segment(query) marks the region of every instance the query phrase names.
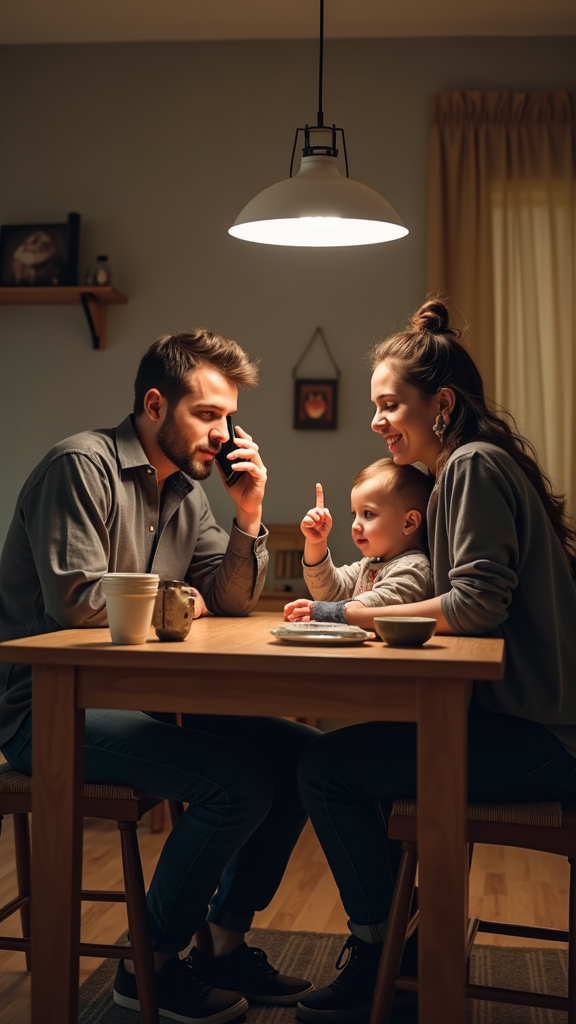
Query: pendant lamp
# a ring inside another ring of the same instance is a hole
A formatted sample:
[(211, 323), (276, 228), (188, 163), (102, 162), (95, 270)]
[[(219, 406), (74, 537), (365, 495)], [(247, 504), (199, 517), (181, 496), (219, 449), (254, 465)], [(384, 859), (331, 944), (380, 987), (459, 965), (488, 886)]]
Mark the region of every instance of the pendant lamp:
[[(229, 229), (230, 234), (243, 240), (276, 245), (318, 247), (352, 246), (385, 242), (405, 236), (408, 231), (391, 205), (374, 190), (349, 177), (344, 130), (333, 125), (325, 126), (322, 105), (324, 29), (324, 0), (320, 0), (319, 85), (317, 123), (296, 130), (288, 179), (280, 181), (261, 192), (247, 204)], [(297, 174), (292, 176), (295, 154), (300, 132), (304, 135), (301, 165)], [(337, 133), (341, 133), (346, 176), (341, 175), (337, 162), (338, 150), (336, 145)]]

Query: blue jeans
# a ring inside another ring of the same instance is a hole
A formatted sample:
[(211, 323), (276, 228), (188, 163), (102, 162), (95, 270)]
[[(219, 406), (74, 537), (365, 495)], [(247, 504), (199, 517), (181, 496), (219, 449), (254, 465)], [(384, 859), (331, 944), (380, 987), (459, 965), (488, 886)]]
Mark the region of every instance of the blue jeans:
[[(416, 725), (407, 723), (374, 722), (349, 727), (323, 735), (308, 746), (300, 762), (299, 779), (303, 800), (339, 888), (351, 932), (366, 942), (381, 942), (385, 932), (400, 855), (400, 844), (388, 840), (386, 823), (392, 800), (416, 797)], [(519, 718), (484, 712), (472, 707), (469, 717), (468, 766), (469, 801), (473, 802), (511, 802), (571, 799), (576, 798), (576, 761), (545, 726)]]
[[(184, 801), (190, 805), (165, 842), (148, 892), (147, 901), (154, 951), (171, 954), (184, 949), (205, 918), (235, 931), (248, 931), (256, 911), (264, 908), (274, 895), (307, 817), (297, 787), (297, 764), (304, 749), (318, 734), (316, 729), (284, 719), (195, 715), (183, 715), (183, 729), (173, 724), (175, 716), (116, 710), (87, 710), (86, 715), (86, 782), (132, 786), (158, 797)], [(17, 770), (31, 775), (31, 714), (2, 750), (8, 762)]]

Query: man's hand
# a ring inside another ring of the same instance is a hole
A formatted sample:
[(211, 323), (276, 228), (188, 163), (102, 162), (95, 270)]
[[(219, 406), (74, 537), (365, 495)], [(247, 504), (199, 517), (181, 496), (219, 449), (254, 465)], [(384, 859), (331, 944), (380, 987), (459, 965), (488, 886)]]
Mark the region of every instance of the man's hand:
[(307, 622), (311, 621), (311, 609), (314, 602), (307, 599), (298, 599), (287, 604), (284, 608), (284, 617), (285, 621), (298, 622)]
[(323, 489), (321, 483), (316, 483), (316, 506), (308, 511), (301, 522), (301, 530), (308, 543), (315, 544), (325, 542), (332, 528), (332, 518), (328, 509), (324, 505)]
[(194, 609), (194, 619), (211, 614), (208, 610), (204, 600), (202, 596), (196, 588), (191, 588), (195, 600)]
[[(237, 451), (234, 458), (230, 460), (233, 468), (241, 473), (241, 479), (227, 489), (236, 506), (236, 521), (240, 530), (253, 536), (257, 536), (259, 532), (262, 513), (262, 505), (267, 476), (267, 472), (260, 457), (258, 445), (253, 441), (251, 436), (240, 427), (235, 426), (235, 433), (238, 439)], [(218, 468), (224, 480), (222, 471)]]

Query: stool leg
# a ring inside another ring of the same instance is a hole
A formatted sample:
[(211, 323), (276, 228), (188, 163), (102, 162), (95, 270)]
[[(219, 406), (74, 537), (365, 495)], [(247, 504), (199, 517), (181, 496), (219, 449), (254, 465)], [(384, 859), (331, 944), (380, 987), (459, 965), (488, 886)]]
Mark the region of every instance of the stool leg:
[[(174, 827), (179, 819), (184, 813), (184, 805), (182, 801), (170, 800), (169, 803), (169, 811), (172, 827)], [(182, 716), (182, 712), (176, 712), (176, 722), (177, 726), (182, 727), (183, 725)]]
[(576, 1024), (576, 858), (568, 858), (570, 866), (569, 901), (569, 936), (568, 959), (568, 1024)]
[(158, 833), (162, 832), (164, 827), (165, 807), (165, 803), (164, 800), (151, 809), (149, 819), (151, 833)]
[[(13, 816), (17, 879), (19, 895), (26, 895), (30, 898), (31, 882), (31, 866), (29, 820), (28, 814), (15, 813)], [(20, 910), (22, 933), (23, 937), (30, 938), (30, 905), (28, 901)], [(25, 955), (27, 971), (31, 970), (31, 954), (28, 950)]]
[(158, 1011), (155, 989), (155, 972), (148, 918), (145, 900), (145, 889), (136, 831), (137, 827), (136, 822), (117, 822), (120, 830), (128, 922), (129, 926), (142, 1024), (159, 1024)]
[(395, 981), (399, 973), (405, 942), (406, 932), (410, 916), (417, 863), (416, 843), (402, 843), (402, 854), (388, 921), (376, 983), (374, 997), (370, 1019), (370, 1024), (387, 1024), (390, 1014), (395, 991)]
[[(470, 983), (471, 954), (472, 952), (473, 940), (472, 944), (468, 943), (468, 952), (466, 964), (466, 971), (465, 976), (466, 984)], [(467, 845), (468, 853), (468, 869), (470, 874), (472, 868), (474, 851), (474, 844), (469, 842)], [(467, 938), (469, 938), (471, 934), (471, 920), (469, 917)], [(478, 929), (477, 928), (474, 932), (474, 938)]]

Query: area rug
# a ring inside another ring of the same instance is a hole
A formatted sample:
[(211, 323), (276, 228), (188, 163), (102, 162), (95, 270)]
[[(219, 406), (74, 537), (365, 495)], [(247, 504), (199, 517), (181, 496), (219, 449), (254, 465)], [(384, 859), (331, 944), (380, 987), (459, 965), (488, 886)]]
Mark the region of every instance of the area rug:
[[(563, 995), (567, 990), (567, 951), (556, 949), (477, 946), (473, 952), (471, 968), (471, 982), (506, 987), (521, 987)], [(248, 936), (249, 943), (264, 948), (273, 964), (284, 972), (311, 979), (317, 988), (329, 983), (336, 974), (334, 965), (346, 936), (298, 932), (289, 932), (255, 929)], [(137, 1024), (140, 1016), (115, 1005), (110, 997), (117, 962), (106, 960), (80, 988), (79, 1024)], [(567, 1014), (556, 1011), (473, 1000), (468, 1003), (467, 1024), (566, 1024)], [(247, 1017), (247, 1024), (293, 1024), (295, 1008), (252, 1006)], [(417, 1024), (417, 1012), (406, 1006), (394, 1014), (394, 1021), (403, 1024)]]

